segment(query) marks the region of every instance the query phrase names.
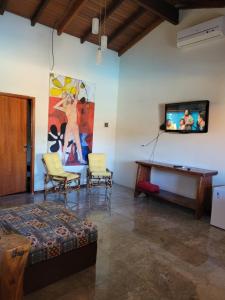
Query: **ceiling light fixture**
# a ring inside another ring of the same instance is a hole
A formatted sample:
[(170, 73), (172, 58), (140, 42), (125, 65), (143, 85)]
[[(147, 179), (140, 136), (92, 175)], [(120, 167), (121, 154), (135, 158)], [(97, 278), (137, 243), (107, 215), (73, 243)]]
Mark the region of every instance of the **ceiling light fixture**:
[(96, 56), (96, 64), (99, 65), (102, 63), (102, 56), (101, 41), (101, 21), (102, 23), (101, 14), (102, 16), (101, 11), (101, 3), (100, 1), (99, 12), (99, 27), (98, 42), (98, 46)]
[(99, 65), (102, 63), (102, 52), (101, 47), (98, 47), (96, 55), (96, 64)]
[(107, 35), (102, 35), (101, 38), (101, 48), (102, 50), (106, 50), (107, 49), (107, 45), (108, 39)]
[(106, 34), (106, 14), (107, 0), (105, 0), (104, 7), (104, 16), (103, 35), (101, 35), (101, 48), (102, 50), (106, 50), (107, 48), (108, 40), (108, 36)]
[(93, 34), (97, 35), (99, 32), (99, 18), (96, 17), (92, 19), (92, 34)]

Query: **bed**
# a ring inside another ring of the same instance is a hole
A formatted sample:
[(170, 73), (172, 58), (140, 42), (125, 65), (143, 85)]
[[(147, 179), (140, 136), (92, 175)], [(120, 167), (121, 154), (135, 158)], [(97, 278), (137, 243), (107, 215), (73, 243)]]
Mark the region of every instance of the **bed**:
[(82, 220), (76, 217), (73, 212), (65, 208), (63, 204), (52, 202), (45, 202), (38, 204), (29, 204), (0, 210), (0, 223), (2, 228), (8, 233), (14, 232), (22, 235), (31, 241), (31, 250), (29, 254), (28, 260), (24, 276), (24, 293), (27, 294), (35, 290), (43, 287), (73, 273), (78, 272), (90, 266), (95, 264), (96, 260), (97, 246), (97, 228), (93, 223), (86, 219)]

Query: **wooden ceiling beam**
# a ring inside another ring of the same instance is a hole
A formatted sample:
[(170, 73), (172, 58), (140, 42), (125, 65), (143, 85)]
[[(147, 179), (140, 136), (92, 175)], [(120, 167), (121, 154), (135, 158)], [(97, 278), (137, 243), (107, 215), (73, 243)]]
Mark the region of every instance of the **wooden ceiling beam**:
[(143, 15), (146, 11), (144, 8), (140, 7), (138, 7), (140, 8), (136, 11), (129, 17), (124, 21), (124, 23), (119, 26), (108, 38), (108, 44), (109, 44), (121, 34), (136, 20)]
[(221, 8), (225, 7), (225, 0), (213, 0), (215, 1), (209, 0), (192, 1), (194, 0), (190, 1), (180, 1), (180, 3), (175, 6), (179, 9), (195, 9), (212, 8)]
[(38, 21), (38, 20), (46, 7), (50, 1), (51, 0), (41, 0), (39, 4), (36, 9), (31, 18), (31, 25), (34, 26)]
[(160, 25), (163, 21), (161, 18), (158, 18), (151, 22), (147, 28), (137, 35), (131, 40), (123, 47), (120, 50), (119, 48), (118, 55), (120, 56), (122, 55), (129, 49), (141, 40), (145, 36), (155, 28)]
[[(107, 20), (120, 5), (125, 0), (116, 0), (112, 1), (111, 5), (109, 5), (106, 9), (106, 15), (105, 20)], [(87, 40), (89, 36), (92, 32), (92, 26), (90, 26), (83, 36), (80, 39), (81, 43), (83, 43)], [(100, 25), (101, 27), (104, 22), (104, 18), (102, 18)], [(104, 7), (101, 12), (101, 15), (104, 16)]]
[(76, 0), (74, 1), (73, 1), (72, 5), (69, 5), (67, 12), (66, 12), (64, 17), (58, 26), (57, 31), (58, 35), (61, 35), (66, 27), (67, 27), (72, 20), (77, 14), (82, 6), (88, 0)]
[(179, 9), (169, 3), (164, 0), (132, 0), (135, 2), (140, 6), (150, 11), (158, 16), (163, 19), (168, 21), (173, 24), (177, 25), (179, 22)]
[(0, 0), (0, 15), (3, 15), (5, 11), (7, 4), (8, 0)]

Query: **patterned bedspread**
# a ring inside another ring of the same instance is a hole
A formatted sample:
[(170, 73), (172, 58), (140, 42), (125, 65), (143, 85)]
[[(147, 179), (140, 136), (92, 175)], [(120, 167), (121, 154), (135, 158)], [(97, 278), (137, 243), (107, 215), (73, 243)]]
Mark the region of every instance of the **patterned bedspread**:
[(38, 262), (46, 260), (80, 247), (84, 246), (97, 240), (97, 227), (87, 220), (81, 220), (76, 217), (74, 213), (64, 207), (63, 204), (57, 204), (53, 202), (45, 202), (40, 204), (31, 204), (0, 210), (0, 226), (9, 233), (12, 232), (18, 233), (28, 238), (31, 242), (31, 249), (28, 262), (30, 264), (34, 264)]

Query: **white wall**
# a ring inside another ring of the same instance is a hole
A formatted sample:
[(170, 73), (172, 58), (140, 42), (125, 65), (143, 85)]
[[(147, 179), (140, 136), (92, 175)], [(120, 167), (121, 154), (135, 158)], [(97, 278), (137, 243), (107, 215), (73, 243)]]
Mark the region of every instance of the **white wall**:
[[(36, 98), (36, 132), (35, 145), (36, 149), (35, 160), (35, 190), (43, 189), (43, 167), (41, 161), (41, 155), (47, 151), (47, 133), (48, 111), (48, 95), (49, 79), (51, 39), (51, 29), (42, 25), (30, 26), (30, 21), (26, 19), (7, 13), (0, 17), (0, 91), (24, 95), (32, 96)], [(104, 152), (108, 154), (108, 165), (112, 170), (114, 165), (115, 134), (117, 103), (119, 60), (116, 53), (108, 50), (101, 66), (96, 66), (95, 61), (96, 46), (90, 43), (80, 44), (78, 39), (63, 33), (59, 38), (55, 33), (54, 40), (55, 64), (54, 71), (60, 74), (82, 79), (92, 82), (96, 84), (96, 100), (94, 128), (94, 138), (93, 151), (100, 152)], [(104, 122), (109, 122), (109, 128), (104, 128)], [(85, 173), (83, 169), (83, 177)]]
[[(192, 134), (186, 135), (165, 133), (160, 138), (155, 154), (154, 160), (219, 170), (219, 174), (214, 180), (215, 184), (225, 183), (225, 51), (225, 39), (186, 49), (176, 49), (176, 31), (191, 26), (218, 16), (225, 15), (225, 9), (210, 9), (206, 10), (185, 11), (182, 17), (182, 21), (179, 26), (173, 26), (167, 22), (163, 23), (134, 47), (121, 57), (120, 66), (117, 124), (115, 181), (129, 187), (134, 187), (136, 172), (135, 160), (148, 159), (152, 150), (151, 146), (144, 148), (140, 146), (156, 136), (160, 125), (163, 121), (162, 112), (163, 103), (206, 99), (210, 99), (209, 130), (208, 134)], [(153, 181), (170, 190), (193, 197), (194, 193), (189, 184), (195, 184), (193, 180), (175, 176), (166, 177), (162, 174), (157, 172), (154, 176)]]

